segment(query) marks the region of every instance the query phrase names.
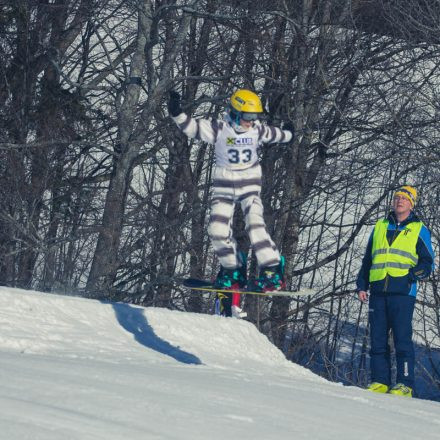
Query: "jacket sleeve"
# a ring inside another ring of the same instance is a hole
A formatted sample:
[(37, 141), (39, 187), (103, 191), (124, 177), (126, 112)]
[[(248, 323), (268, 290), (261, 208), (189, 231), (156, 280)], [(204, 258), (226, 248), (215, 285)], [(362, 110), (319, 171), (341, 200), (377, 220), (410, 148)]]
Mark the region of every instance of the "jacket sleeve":
[(366, 250), (363, 258), (361, 267), (358, 275), (356, 284), (358, 291), (367, 291), (369, 288), (369, 274), (372, 262), (372, 248), (373, 236), (374, 230), (370, 235)]
[(219, 127), (217, 120), (211, 121), (207, 119), (196, 119), (182, 112), (178, 115), (172, 118), (176, 124), (183, 133), (190, 138), (194, 138), (212, 144), (214, 144), (216, 140)]
[(283, 130), (277, 127), (269, 126), (261, 124), (258, 129), (259, 131), (259, 140), (261, 144), (284, 143), (289, 143), (292, 139), (292, 132), (288, 130)]
[(432, 271), (434, 267), (434, 253), (432, 247), (430, 231), (428, 229), (424, 224), (421, 230), (419, 236), (416, 246), (416, 250), (418, 257), (418, 261), (417, 265), (410, 269), (409, 273), (409, 277), (412, 282), (428, 277)]

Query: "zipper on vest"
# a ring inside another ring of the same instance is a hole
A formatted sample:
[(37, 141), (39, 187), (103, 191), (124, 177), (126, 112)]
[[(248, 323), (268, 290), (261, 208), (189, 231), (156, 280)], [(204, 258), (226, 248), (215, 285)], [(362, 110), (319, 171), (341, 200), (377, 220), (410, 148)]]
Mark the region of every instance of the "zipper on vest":
[(400, 223), (396, 223), (396, 228), (393, 234), (391, 242), (389, 244), (390, 248), (391, 247), (393, 243), (397, 237), (397, 236), (400, 232), (399, 229)]
[[(389, 252), (390, 248), (401, 231), (399, 230), (400, 222), (396, 222), (398, 223), (395, 223), (395, 230), (394, 230), (391, 242), (389, 243), (389, 247), (387, 250), (387, 255)], [(384, 293), (386, 293), (388, 288), (389, 280), (389, 274), (387, 273), (385, 278), (384, 289)]]
[[(394, 232), (393, 233), (393, 234), (391, 242), (387, 243), (389, 244), (389, 246), (387, 250), (387, 255), (389, 252), (390, 248), (395, 240), (397, 236), (400, 232), (398, 228), (399, 228), (400, 223), (396, 223), (395, 225), (396, 227)], [(389, 280), (389, 274), (387, 273), (385, 278), (384, 287), (384, 293), (386, 293), (388, 288)]]

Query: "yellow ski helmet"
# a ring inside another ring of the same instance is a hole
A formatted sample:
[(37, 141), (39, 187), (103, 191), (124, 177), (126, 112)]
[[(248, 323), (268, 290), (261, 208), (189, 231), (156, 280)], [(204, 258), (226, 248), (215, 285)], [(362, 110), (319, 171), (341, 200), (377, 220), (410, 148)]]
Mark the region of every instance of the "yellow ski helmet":
[(230, 112), (232, 119), (242, 119), (246, 120), (251, 121), (258, 119), (259, 114), (263, 113), (263, 109), (261, 101), (259, 97), (253, 92), (249, 90), (245, 89), (240, 89), (233, 93), (230, 99)]

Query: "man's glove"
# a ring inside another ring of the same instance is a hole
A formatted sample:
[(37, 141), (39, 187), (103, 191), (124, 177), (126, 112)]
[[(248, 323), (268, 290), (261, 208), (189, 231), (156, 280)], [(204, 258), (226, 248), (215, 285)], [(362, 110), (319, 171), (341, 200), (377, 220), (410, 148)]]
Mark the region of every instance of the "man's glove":
[(408, 280), (412, 283), (421, 280), (426, 277), (426, 273), (425, 270), (421, 269), (415, 271), (414, 268), (410, 268), (409, 271), (408, 276)]
[(179, 93), (175, 91), (171, 90), (169, 93), (168, 110), (170, 115), (174, 117), (175, 117), (182, 113), (182, 109), (181, 107), (180, 100), (181, 98)]
[(295, 132), (293, 123), (290, 121), (288, 121), (283, 124), (283, 130), (288, 131), (290, 131), (292, 135), (292, 141), (294, 137), (294, 132)]

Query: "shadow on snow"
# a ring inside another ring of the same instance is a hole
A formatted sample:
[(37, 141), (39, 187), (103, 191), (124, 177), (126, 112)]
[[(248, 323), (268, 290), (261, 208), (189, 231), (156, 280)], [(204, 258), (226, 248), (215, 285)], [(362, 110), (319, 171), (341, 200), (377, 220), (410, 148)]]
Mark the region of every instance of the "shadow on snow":
[(178, 347), (172, 345), (155, 334), (154, 330), (149, 324), (145, 315), (142, 309), (121, 303), (112, 303), (113, 308), (117, 319), (119, 323), (124, 329), (133, 334), (136, 341), (145, 346), (160, 353), (164, 354), (173, 358), (179, 362), (186, 364), (202, 365), (201, 361), (197, 356), (182, 350)]

